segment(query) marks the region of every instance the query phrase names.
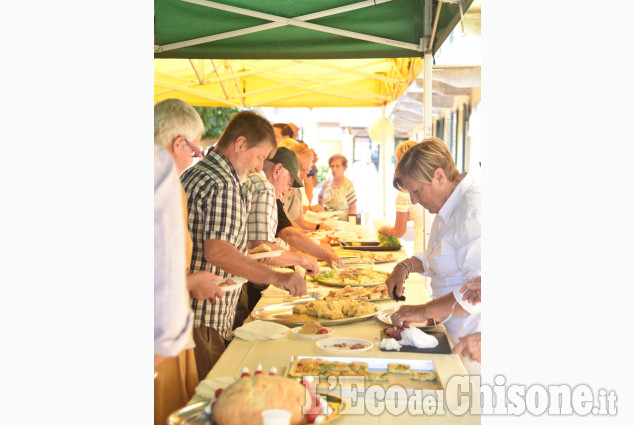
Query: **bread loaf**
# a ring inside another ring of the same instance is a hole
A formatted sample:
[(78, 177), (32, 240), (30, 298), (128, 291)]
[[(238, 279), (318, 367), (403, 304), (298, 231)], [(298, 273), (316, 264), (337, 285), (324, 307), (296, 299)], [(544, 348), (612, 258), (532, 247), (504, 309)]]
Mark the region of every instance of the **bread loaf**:
[(303, 413), (304, 404), (310, 403), (311, 397), (306, 387), (292, 379), (262, 374), (251, 376), (242, 377), (223, 390), (214, 404), (213, 413), (215, 421), (218, 425), (263, 425), (261, 413), (269, 409), (284, 409), (291, 412), (290, 425), (302, 425), (306, 423), (306, 419)]
[(262, 244), (252, 250), (252, 253), (255, 254), (264, 252), (268, 252), (272, 251), (271, 247), (269, 245), (265, 244)]

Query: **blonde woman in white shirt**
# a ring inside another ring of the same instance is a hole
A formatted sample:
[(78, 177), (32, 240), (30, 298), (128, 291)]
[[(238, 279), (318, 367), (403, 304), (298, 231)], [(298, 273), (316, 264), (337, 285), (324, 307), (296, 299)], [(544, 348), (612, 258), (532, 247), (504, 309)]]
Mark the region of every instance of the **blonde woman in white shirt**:
[[(415, 254), (423, 251), (424, 231), (424, 210), (422, 206), (418, 204), (412, 204), (408, 191), (404, 190), (400, 190), (397, 195), (395, 203), (396, 214), (394, 226), (384, 226), (379, 229), (379, 232), (387, 236), (401, 237), (406, 233), (408, 221), (413, 221), (415, 234), (414, 251)], [(409, 140), (400, 144), (397, 148), (395, 156), (398, 163), (406, 152), (418, 143), (414, 141)]]
[[(437, 137), (425, 140), (409, 149), (398, 164), (393, 179), (394, 188), (408, 190), (412, 201), (420, 204), (432, 214), (436, 214), (432, 226), (427, 249), (397, 264), (386, 282), (390, 294), (394, 294), (398, 297), (403, 294), (403, 284), (410, 272), (417, 272), (429, 277), (434, 298), (441, 298), (462, 286), (464, 282), (481, 275), (481, 190), (479, 185), (471, 175), (459, 172), (445, 143)], [(460, 342), (459, 338), (480, 331), (480, 312), (468, 315), (452, 316), (444, 325), (456, 345)], [(393, 323), (416, 322), (424, 308), (425, 304), (420, 306), (407, 306), (394, 313), (392, 319)], [(480, 373), (480, 364), (463, 358), (467, 371), (471, 373)]]

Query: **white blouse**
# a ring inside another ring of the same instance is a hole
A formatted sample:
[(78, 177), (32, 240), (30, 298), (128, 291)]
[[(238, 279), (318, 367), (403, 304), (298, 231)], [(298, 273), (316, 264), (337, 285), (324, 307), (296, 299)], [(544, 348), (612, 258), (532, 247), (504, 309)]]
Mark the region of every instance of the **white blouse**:
[[(439, 298), (459, 288), (467, 280), (481, 275), (481, 187), (469, 173), (463, 178), (435, 217), (432, 226), (427, 251), (414, 255), (423, 263), (424, 275), (430, 277), (433, 296)], [(455, 344), (459, 342), (458, 338), (475, 332), (480, 332), (480, 304), (478, 313), (456, 316), (447, 321), (445, 325)], [(477, 363), (464, 361), (469, 372), (476, 373)]]

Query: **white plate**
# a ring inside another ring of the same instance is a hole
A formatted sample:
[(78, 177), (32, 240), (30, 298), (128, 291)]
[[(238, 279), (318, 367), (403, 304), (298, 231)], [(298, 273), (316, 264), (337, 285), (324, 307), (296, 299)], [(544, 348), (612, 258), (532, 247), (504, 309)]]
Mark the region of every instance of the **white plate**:
[[(364, 339), (352, 338), (326, 338), (328, 339), (323, 339), (316, 342), (316, 346), (322, 350), (331, 353), (338, 354), (342, 354), (357, 353), (367, 351), (373, 348), (374, 345), (373, 342)], [(355, 344), (363, 344), (365, 348), (357, 349), (345, 349), (333, 347), (334, 344), (341, 344), (344, 343), (349, 347)]]
[(255, 259), (253, 260), (260, 259), (274, 257), (280, 256), (283, 252), (283, 250), (276, 250), (274, 251), (270, 251), (253, 254), (248, 254), (247, 256), (251, 259)]
[[(376, 316), (379, 321), (388, 325), (393, 326), (390, 316), (395, 312), (394, 308), (384, 310), (380, 311)], [(421, 322), (414, 322), (409, 324), (411, 326), (426, 329), (430, 329), (435, 327), (435, 325), (428, 325), (427, 321), (426, 323)]]
[(318, 224), (333, 218), (340, 215), (342, 211), (317, 212), (314, 212), (309, 210), (304, 214), (303, 219), (308, 222)]
[[(224, 286), (220, 286), (221, 291), (222, 289), (224, 293), (236, 291), (241, 288), (247, 281), (247, 279), (239, 277), (233, 277), (230, 279), (237, 283), (230, 285)], [(222, 279), (222, 280), (214, 282), (217, 285), (219, 285), (227, 280), (228, 279)]]
[(329, 332), (325, 334), (300, 334), (299, 331), (301, 327), (300, 325), (299, 327), (295, 327), (290, 330), (292, 334), (296, 337), (301, 339), (314, 340), (319, 340), (330, 336), (334, 334), (334, 330), (333, 328), (325, 327), (323, 328), (328, 330)]

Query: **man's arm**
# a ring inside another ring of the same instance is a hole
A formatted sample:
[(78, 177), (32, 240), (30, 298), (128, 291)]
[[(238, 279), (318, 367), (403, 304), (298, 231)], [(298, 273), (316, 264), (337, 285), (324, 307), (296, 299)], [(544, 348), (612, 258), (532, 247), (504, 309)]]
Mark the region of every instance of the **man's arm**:
[(243, 277), (254, 283), (268, 283), (278, 287), (282, 287), (289, 290), (291, 296), (303, 295), (306, 294), (306, 282), (303, 277), (296, 273), (287, 273), (277, 272), (270, 268), (255, 261), (251, 260), (237, 250), (235, 246), (226, 241), (214, 239), (208, 239), (204, 241), (204, 256), (207, 261), (231, 274)]
[(338, 262), (342, 261), (332, 248), (326, 246), (318, 245), (308, 237), (301, 231), (292, 227), (286, 227), (278, 232), (277, 236), (286, 242), (293, 249), (305, 253), (322, 260), (327, 261), (331, 266), (333, 261)]
[(299, 252), (293, 252), (285, 249), (274, 243), (263, 240), (248, 241), (248, 247), (255, 247), (264, 244), (272, 248), (272, 251), (283, 251), (279, 256), (259, 260), (263, 263), (272, 266), (283, 267), (299, 265), (306, 270), (308, 274), (313, 275), (319, 273), (319, 267), (315, 258), (312, 257)]

